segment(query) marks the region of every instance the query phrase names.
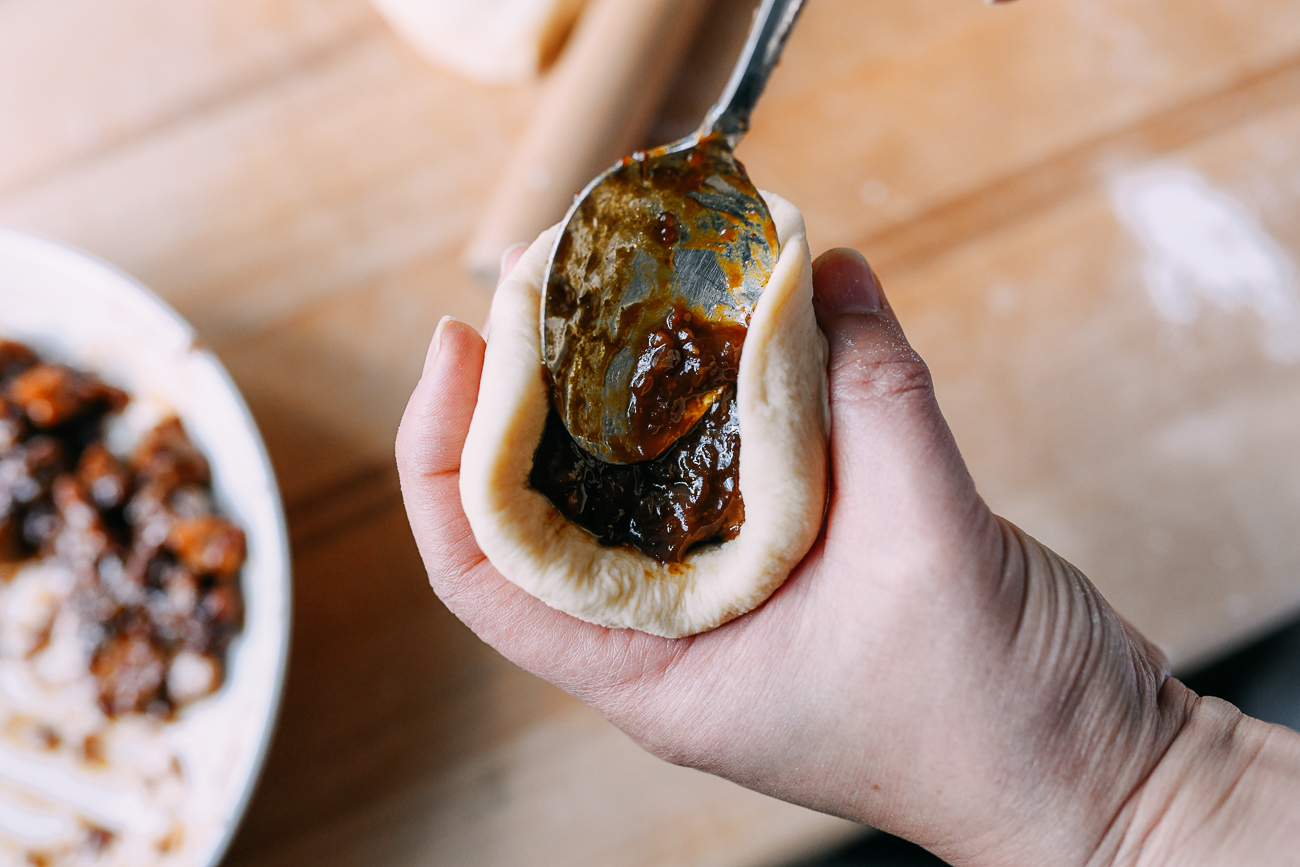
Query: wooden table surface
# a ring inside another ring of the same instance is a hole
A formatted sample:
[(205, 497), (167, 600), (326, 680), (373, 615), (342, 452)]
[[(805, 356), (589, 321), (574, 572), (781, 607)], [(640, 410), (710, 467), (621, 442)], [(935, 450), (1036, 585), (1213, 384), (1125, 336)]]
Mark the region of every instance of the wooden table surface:
[[(359, 0), (0, 0), (0, 221), (75, 243), (137, 275), (185, 315), (231, 369), (267, 439), (287, 505), (295, 559), (295, 632), (283, 714), (261, 785), (227, 861), (233, 865), (362, 864), (773, 865), (852, 835), (853, 827), (651, 759), (583, 706), (498, 658), (449, 615), (429, 592), (402, 512), (392, 459), (392, 437), (436, 321), (445, 313), (478, 324), (490, 299), (458, 263), (476, 216), (537, 95), (537, 86), (487, 89), (425, 65)], [(989, 503), (1081, 566), (1121, 611), (1188, 667), (1300, 610), (1300, 165), (1300, 5), (1288, 0), (1030, 0), (994, 9), (970, 0), (811, 0), (740, 153), (755, 180), (804, 208), (814, 249), (853, 244), (872, 258), (914, 343), (933, 368), (940, 400)], [(690, 127), (730, 62), (698, 42), (653, 137)], [(742, 30), (749, 0), (719, 0), (707, 26)]]

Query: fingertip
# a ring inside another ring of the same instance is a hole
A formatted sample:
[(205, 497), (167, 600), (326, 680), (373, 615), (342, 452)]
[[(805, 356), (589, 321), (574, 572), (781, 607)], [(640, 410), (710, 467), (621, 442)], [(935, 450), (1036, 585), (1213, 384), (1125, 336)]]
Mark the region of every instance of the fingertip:
[(436, 375), (446, 375), (448, 367), (459, 367), (468, 355), (476, 354), (481, 355), (485, 348), (485, 342), (481, 335), (472, 326), (448, 316), (443, 319), (435, 336), (439, 339), (438, 358), (434, 371)]
[(485, 346), (485, 341), (472, 327), (449, 315), (443, 317), (436, 328), (427, 351), (421, 378), (416, 390), (435, 388), (452, 371), (462, 368), (468, 355), (481, 354)]
[(484, 341), (472, 327), (449, 316), (440, 321), (429, 347), (423, 374), (409, 401), (398, 431), (396, 444), (399, 466), (420, 474), (454, 469), (475, 405), (485, 346)]
[(456, 321), (452, 316), (445, 315), (440, 320), (431, 339), (430, 345), (427, 350), (423, 368), (422, 376), (427, 374), (433, 369), (440, 350), (443, 334), (449, 323)]
[(878, 312), (883, 306), (883, 291), (876, 275), (860, 252), (847, 248), (835, 248), (821, 255), (813, 264), (814, 304), (820, 317), (834, 317), (845, 314), (858, 313), (868, 314)]

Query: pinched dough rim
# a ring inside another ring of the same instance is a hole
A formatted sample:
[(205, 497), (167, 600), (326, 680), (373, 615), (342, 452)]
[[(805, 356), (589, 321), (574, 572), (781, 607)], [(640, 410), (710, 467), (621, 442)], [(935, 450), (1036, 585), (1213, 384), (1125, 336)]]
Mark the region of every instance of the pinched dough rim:
[(743, 347), (736, 388), (741, 443), (739, 481), (746, 518), (736, 539), (692, 551), (682, 563), (665, 565), (636, 550), (601, 545), (592, 534), (567, 520), (544, 496), (530, 487), (529, 477), (550, 407), (542, 370), (539, 324), (542, 280), (556, 230), (552, 228), (535, 241), (496, 293), (478, 401), (462, 456), (460, 486), (464, 509), (481, 550), (506, 578), (547, 604), (589, 622), (613, 628), (631, 628), (670, 638), (707, 631), (759, 606), (785, 579), (815, 541), (822, 519), (827, 488), (826, 342), (817, 327), (812, 308), (811, 259), (801, 213), (786, 200), (764, 192), (776, 225), (782, 253), (757, 307)]

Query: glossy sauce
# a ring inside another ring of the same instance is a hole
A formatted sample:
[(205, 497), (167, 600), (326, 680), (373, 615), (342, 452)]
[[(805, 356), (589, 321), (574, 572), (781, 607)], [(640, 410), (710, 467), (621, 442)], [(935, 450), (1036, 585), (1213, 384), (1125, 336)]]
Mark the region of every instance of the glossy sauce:
[[(686, 410), (664, 426), (660, 416), (637, 409), (655, 397), (635, 384), (656, 333), (676, 330), (667, 320), (673, 315), (731, 330), (717, 339), (734, 341), (736, 355), (755, 302), (775, 263), (777, 240), (767, 207), (723, 140), (709, 137), (690, 150), (668, 154), (633, 154), (580, 203), (555, 248), (545, 289), (543, 351), (552, 401), (568, 427), (591, 452), (612, 463), (630, 463), (654, 458), (689, 430), (714, 398), (720, 384), (687, 373), (693, 385), (677, 384), (664, 400)], [(696, 340), (710, 338), (700, 329)]]
[(734, 386), (738, 373), (740, 352), (746, 329), (736, 324), (700, 322), (679, 304), (668, 311), (661, 326), (650, 330), (643, 338), (636, 354), (635, 370), (629, 386), (628, 419), (648, 454), (659, 455), (694, 426), (728, 386)]
[(530, 479), (533, 488), (546, 495), (565, 517), (594, 534), (605, 545), (629, 545), (665, 563), (680, 562), (695, 545), (734, 539), (745, 517), (738, 482), (739, 460), (739, 428), (736, 416), (735, 386), (727, 386), (720, 398), (714, 401), (696, 426), (656, 459), (634, 464), (609, 464), (585, 452), (570, 436), (555, 410), (551, 409)]
[(573, 522), (594, 534), (602, 544), (628, 546), (666, 563), (680, 562), (695, 546), (735, 539), (745, 516), (739, 485), (739, 431), (735, 393), (741, 352), (755, 303), (775, 264), (778, 247), (775, 229), (765, 204), (723, 139), (711, 136), (687, 151), (629, 156), (581, 201), (554, 251), (544, 298), (543, 359), (551, 407), (544, 435), (535, 455), (529, 482)]

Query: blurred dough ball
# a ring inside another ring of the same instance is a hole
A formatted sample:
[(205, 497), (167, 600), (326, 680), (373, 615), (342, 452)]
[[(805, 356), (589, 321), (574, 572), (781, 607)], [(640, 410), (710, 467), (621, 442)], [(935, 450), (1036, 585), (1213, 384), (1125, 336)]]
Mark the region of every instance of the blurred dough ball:
[(547, 68), (559, 54), (586, 0), (373, 0), (374, 4), (400, 34), (429, 60), (473, 80), (486, 83), (507, 83), (527, 80)]

